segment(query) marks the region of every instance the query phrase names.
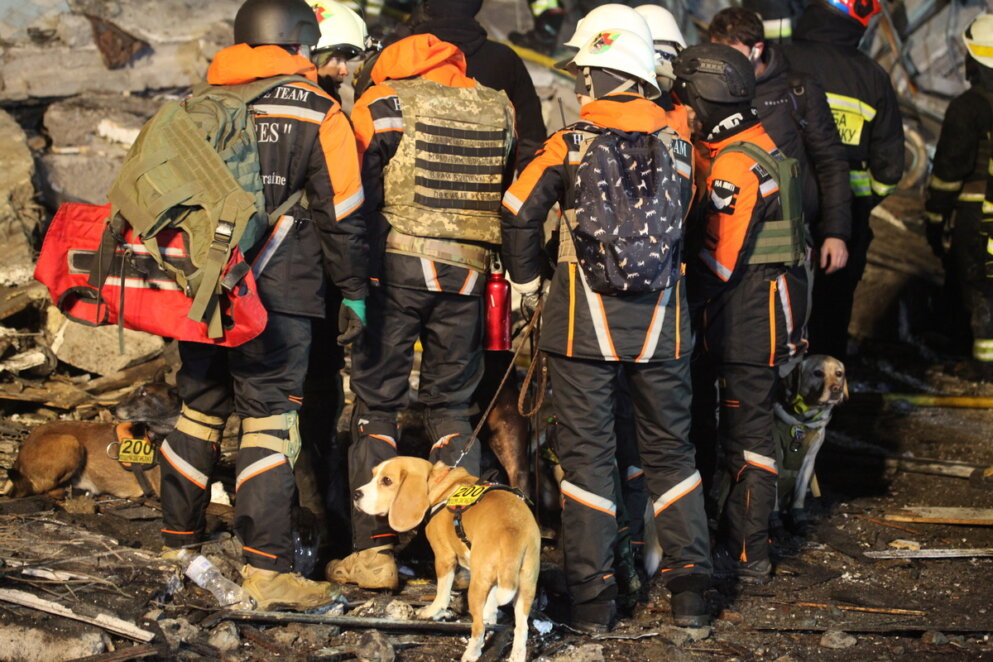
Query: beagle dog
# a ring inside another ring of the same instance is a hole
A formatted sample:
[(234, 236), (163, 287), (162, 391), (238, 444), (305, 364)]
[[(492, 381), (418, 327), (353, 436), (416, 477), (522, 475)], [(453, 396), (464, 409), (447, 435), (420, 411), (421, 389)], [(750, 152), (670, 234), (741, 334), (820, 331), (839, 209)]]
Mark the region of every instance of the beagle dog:
[[(370, 515), (386, 516), (393, 530), (404, 532), (418, 526), (431, 511), (425, 532), (434, 554), (438, 593), (431, 604), (416, 613), (420, 619), (439, 619), (450, 604), (451, 590), (458, 565), (470, 569), (468, 605), (472, 618), (472, 632), (461, 662), (474, 662), (481, 655), (486, 624), (495, 623), (497, 606), (514, 601), (515, 625), (511, 662), (525, 662), (529, 614), (535, 594), (540, 564), (540, 535), (538, 526), (528, 506), (522, 498), (507, 489), (485, 489), (465, 469), (449, 467), (440, 462), (434, 465), (423, 459), (401, 456), (382, 462), (373, 469), (372, 480), (354, 491), (353, 498), (358, 509)], [(464, 499), (475, 494), (479, 498), (468, 507)]]
[[(139, 386), (114, 408), (114, 415), (125, 424), (72, 421), (54, 421), (35, 428), (22, 443), (6, 483), (0, 492), (15, 498), (53, 491), (68, 484), (95, 494), (109, 494), (124, 498), (138, 498), (149, 492), (159, 493), (160, 469), (153, 464), (155, 442), (163, 438), (173, 429), (180, 414), (181, 403), (175, 389), (164, 382), (158, 381)], [(150, 468), (131, 470), (116, 458), (130, 455), (138, 462), (150, 462)], [(137, 474), (143, 472), (144, 484)]]
[(813, 486), (815, 493), (819, 492), (814, 471), (816, 456), (824, 441), (825, 429), (831, 418), (834, 407), (847, 400), (849, 395), (844, 364), (834, 357), (820, 354), (806, 356), (783, 380), (781, 398), (775, 405), (775, 431), (777, 462), (779, 468), (778, 489), (779, 510), (795, 513), (803, 510), (807, 491)]

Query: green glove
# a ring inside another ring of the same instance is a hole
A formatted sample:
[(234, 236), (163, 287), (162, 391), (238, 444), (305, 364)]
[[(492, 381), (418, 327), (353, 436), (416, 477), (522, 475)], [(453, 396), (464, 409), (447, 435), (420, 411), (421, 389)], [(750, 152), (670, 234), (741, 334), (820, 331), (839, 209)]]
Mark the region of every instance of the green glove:
[(348, 345), (355, 341), (362, 333), (366, 324), (366, 304), (364, 299), (355, 300), (349, 299), (343, 299), (339, 312), (339, 316), (338, 321), (340, 334), (337, 338), (338, 345)]

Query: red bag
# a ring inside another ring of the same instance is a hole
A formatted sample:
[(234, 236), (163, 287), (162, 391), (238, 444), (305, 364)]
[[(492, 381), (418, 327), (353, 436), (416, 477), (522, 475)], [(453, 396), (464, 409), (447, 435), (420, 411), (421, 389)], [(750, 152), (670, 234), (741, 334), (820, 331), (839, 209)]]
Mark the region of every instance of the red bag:
[[(258, 295), (254, 277), (238, 248), (232, 252), (220, 281), (226, 284), (219, 299), (223, 332), (220, 338), (209, 338), (207, 323), (195, 321), (187, 317), (193, 300), (184, 293), (176, 281), (158, 265), (129, 227), (124, 236), (124, 242), (116, 245), (109, 265), (102, 264), (101, 243), (105, 240), (110, 204), (101, 206), (78, 203), (66, 203), (59, 208), (46, 234), (34, 277), (48, 287), (54, 303), (70, 319), (94, 326), (120, 323), (126, 328), (181, 340), (205, 343), (228, 347), (238, 346), (258, 336), (267, 324), (267, 313)], [(189, 260), (181, 230), (163, 230), (158, 235), (158, 244), (163, 258), (177, 265), (188, 264)], [(106, 276), (102, 284), (98, 283), (100, 271)]]

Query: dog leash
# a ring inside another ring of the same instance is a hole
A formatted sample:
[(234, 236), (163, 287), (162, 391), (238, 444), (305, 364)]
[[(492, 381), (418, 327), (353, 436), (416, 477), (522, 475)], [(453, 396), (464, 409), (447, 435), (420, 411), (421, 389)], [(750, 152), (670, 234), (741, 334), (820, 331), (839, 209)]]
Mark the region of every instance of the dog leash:
[[(509, 365), (497, 387), (493, 397), (484, 411), (470, 437), (450, 469), (456, 468), (468, 453), (472, 446), (476, 441), (480, 432), (495, 404), (499, 395), (515, 367), (516, 361), (525, 344), (525, 340), (534, 332), (544, 306), (544, 298), (540, 298), (538, 303), (530, 320), (522, 332), (522, 337), (513, 355)], [(532, 363), (529, 369), (529, 376), (536, 361), (532, 359)], [(435, 482), (440, 482), (448, 472), (440, 476)]]

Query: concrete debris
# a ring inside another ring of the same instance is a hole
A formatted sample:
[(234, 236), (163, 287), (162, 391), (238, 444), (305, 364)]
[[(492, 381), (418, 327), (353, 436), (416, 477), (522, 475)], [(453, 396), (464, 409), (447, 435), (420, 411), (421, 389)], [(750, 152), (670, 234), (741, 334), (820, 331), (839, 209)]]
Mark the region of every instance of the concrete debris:
[(98, 375), (105, 375), (154, 358), (164, 350), (165, 342), (160, 336), (124, 329), (124, 354), (119, 353), (118, 326), (91, 327), (65, 318), (53, 305), (47, 309), (46, 329), (52, 339), (51, 348), (60, 361)]
[(0, 660), (15, 662), (58, 662), (96, 655), (105, 652), (106, 646), (100, 632), (95, 630), (73, 631), (36, 628), (4, 623), (0, 625)]
[(949, 638), (941, 632), (937, 631), (928, 631), (923, 634), (921, 638), (921, 642), (929, 645), (940, 646), (949, 643)]
[(855, 646), (858, 641), (856, 637), (848, 633), (837, 630), (828, 630), (821, 638), (819, 644), (822, 647), (834, 649), (843, 649)]
[(179, 647), (181, 643), (190, 641), (198, 634), (199, 630), (189, 623), (188, 619), (182, 618), (166, 618), (158, 621), (158, 625), (166, 640), (170, 647), (174, 649)]
[(392, 644), (387, 637), (380, 632), (373, 630), (367, 630), (361, 634), (353, 652), (360, 662), (394, 662), (395, 658), (395, 652)]
[(412, 620), (414, 617), (414, 608), (409, 604), (401, 600), (394, 600), (385, 607), (385, 617), (396, 620)]
[(538, 662), (544, 661), (551, 662), (604, 662), (605, 659), (602, 645), (592, 643), (568, 648), (550, 658), (539, 658)]
[(15, 286), (25, 284), (31, 280), (35, 256), (34, 247), (39, 237), (42, 212), (35, 202), (35, 189), (33, 183), (35, 168), (31, 153), (28, 148), (25, 133), (11, 115), (0, 109), (0, 172), (4, 173), (0, 181), (0, 286)]
[(241, 640), (236, 625), (230, 622), (223, 622), (215, 627), (211, 632), (207, 642), (223, 652), (234, 650), (240, 646)]

